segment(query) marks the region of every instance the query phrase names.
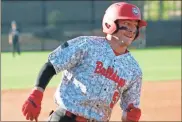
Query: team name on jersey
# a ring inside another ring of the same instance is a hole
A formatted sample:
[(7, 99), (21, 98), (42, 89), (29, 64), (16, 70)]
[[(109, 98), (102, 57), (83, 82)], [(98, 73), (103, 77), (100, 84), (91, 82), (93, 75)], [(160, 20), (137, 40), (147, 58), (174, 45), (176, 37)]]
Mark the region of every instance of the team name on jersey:
[(106, 68), (103, 67), (103, 63), (101, 61), (97, 61), (96, 63), (96, 67), (94, 73), (100, 74), (101, 75), (113, 81), (118, 84), (117, 87), (123, 87), (125, 84), (125, 80), (118, 76), (117, 71), (117, 69), (114, 73), (114, 68), (110, 66), (109, 66)]

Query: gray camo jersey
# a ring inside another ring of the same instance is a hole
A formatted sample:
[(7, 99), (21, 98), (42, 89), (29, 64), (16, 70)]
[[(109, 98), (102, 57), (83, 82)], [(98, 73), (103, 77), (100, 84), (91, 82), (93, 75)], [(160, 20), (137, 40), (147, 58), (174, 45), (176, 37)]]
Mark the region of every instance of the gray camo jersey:
[(137, 62), (131, 54), (130, 52), (117, 56), (115, 54), (107, 41), (104, 37), (88, 36), (81, 36), (75, 38), (68, 41), (51, 52), (48, 58), (53, 65), (57, 74), (60, 72), (64, 73), (62, 75), (61, 82), (58, 87), (55, 94), (55, 100), (58, 105), (67, 110), (77, 115), (82, 116), (89, 119), (94, 119), (98, 121), (106, 121), (110, 119), (111, 113), (114, 106), (119, 100), (122, 111), (126, 113), (126, 109), (129, 104), (133, 103), (135, 107), (139, 107), (140, 101), (140, 96), (142, 80), (142, 73), (140, 68)]

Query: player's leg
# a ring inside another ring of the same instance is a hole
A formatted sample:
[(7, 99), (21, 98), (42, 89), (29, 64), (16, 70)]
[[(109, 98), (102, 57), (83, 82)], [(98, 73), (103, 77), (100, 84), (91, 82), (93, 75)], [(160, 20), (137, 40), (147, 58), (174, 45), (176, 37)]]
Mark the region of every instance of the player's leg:
[(16, 44), (13, 40), (12, 47), (12, 53), (13, 57), (15, 57), (16, 49)]
[(19, 55), (20, 55), (20, 44), (21, 43), (17, 42), (16, 48)]
[(66, 111), (65, 110), (61, 108), (57, 108), (56, 110), (49, 115), (48, 122), (76, 122), (72, 119), (74, 118), (71, 118), (65, 115)]

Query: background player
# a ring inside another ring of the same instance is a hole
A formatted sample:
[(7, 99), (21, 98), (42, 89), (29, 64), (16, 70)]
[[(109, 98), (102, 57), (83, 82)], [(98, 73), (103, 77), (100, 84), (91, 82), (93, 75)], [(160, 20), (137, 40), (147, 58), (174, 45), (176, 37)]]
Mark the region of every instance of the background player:
[(137, 6), (123, 2), (113, 4), (107, 9), (103, 18), (103, 32), (106, 33), (106, 37), (86, 36), (81, 36), (70, 40), (60, 46), (52, 52), (50, 54), (48, 58), (48, 62), (43, 66), (39, 74), (37, 81), (33, 90), (23, 105), (22, 111), (27, 120), (37, 120), (41, 110), (41, 102), (43, 98), (43, 93), (47, 85), (53, 76), (63, 71), (63, 76), (61, 82), (56, 91), (55, 96), (55, 101), (58, 107), (49, 117), (48, 121), (71, 122), (77, 122), (81, 121), (84, 122), (93, 120), (96, 121), (107, 121), (109, 120), (114, 106), (120, 98), (121, 103), (120, 104), (123, 111), (122, 121), (138, 121), (141, 115), (141, 111), (139, 107), (142, 78), (142, 72), (137, 62), (127, 49), (131, 44), (139, 35), (139, 29), (148, 24), (143, 20), (141, 20), (141, 14), (139, 9)]
[(12, 53), (14, 58), (16, 51), (20, 56), (21, 51), (20, 50), (20, 44), (19, 40), (20, 36), (20, 32), (17, 26), (17, 25), (16, 21), (12, 21), (11, 24), (11, 28), (9, 34), (9, 40), (8, 40), (10, 45), (12, 45)]

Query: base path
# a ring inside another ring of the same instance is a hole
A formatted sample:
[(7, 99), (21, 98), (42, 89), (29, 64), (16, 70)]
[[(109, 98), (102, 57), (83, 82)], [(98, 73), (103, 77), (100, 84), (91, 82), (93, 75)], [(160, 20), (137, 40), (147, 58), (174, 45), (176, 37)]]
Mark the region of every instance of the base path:
[[(142, 113), (141, 120), (144, 121), (181, 121), (181, 81), (168, 81), (166, 82), (144, 82), (142, 87), (141, 102)], [(27, 89), (28, 90), (3, 90), (1, 93), (1, 121), (23, 121), (27, 120), (24, 117), (21, 112), (21, 108), (24, 101), (28, 96), (31, 90)], [(42, 104), (42, 108), (41, 113), (39, 117), (39, 121), (45, 121), (48, 117), (49, 112), (56, 107), (53, 100), (53, 96), (56, 89), (54, 88), (47, 88), (45, 92)], [(120, 121), (121, 119), (121, 110), (118, 103), (114, 108), (111, 118), (112, 121)]]

